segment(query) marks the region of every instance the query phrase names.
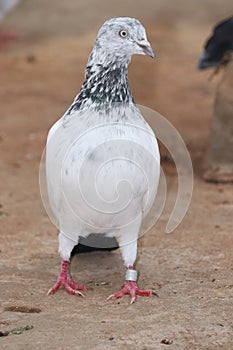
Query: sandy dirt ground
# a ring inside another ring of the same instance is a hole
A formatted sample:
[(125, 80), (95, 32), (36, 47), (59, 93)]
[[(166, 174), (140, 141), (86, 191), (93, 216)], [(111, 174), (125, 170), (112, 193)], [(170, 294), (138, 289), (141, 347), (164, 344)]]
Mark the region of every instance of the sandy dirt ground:
[[(232, 13), (232, 1), (225, 0), (221, 1), (167, 1), (101, 1), (23, 0), (1, 25), (5, 28), (14, 29), (22, 38), (0, 53), (0, 154), (1, 158), (0, 205), (1, 234), (0, 263), (1, 283), (0, 332), (10, 331), (19, 327), (34, 326), (18, 334), (14, 331), (0, 339), (0, 348), (5, 350), (48, 349), (66, 350), (73, 349), (129, 349), (152, 350), (169, 349), (174, 350), (233, 349), (233, 272), (232, 255), (233, 243), (232, 220), (233, 206), (232, 185), (205, 183), (202, 179), (202, 163), (207, 142), (215, 92), (222, 75), (209, 82), (210, 72), (196, 72), (197, 56), (214, 23)], [(171, 234), (164, 233), (169, 214), (169, 208), (177, 189), (177, 175), (174, 165), (166, 161), (162, 164), (166, 172), (169, 193), (167, 206), (156, 226), (139, 240), (137, 268), (140, 272), (139, 285), (143, 288), (157, 290), (160, 298), (139, 298), (134, 305), (129, 305), (129, 296), (116, 301), (106, 301), (107, 296), (118, 290), (124, 279), (124, 270), (120, 253), (94, 253), (74, 257), (71, 264), (71, 271), (75, 280), (93, 288), (85, 293), (85, 298), (71, 296), (61, 290), (52, 296), (46, 296), (47, 291), (56, 280), (60, 267), (60, 261), (57, 251), (57, 230), (51, 223), (41, 203), (38, 181), (38, 169), (48, 129), (65, 111), (82, 84), (84, 68), (98, 28), (106, 18), (120, 15), (134, 16), (140, 19), (147, 28), (148, 36), (159, 58), (154, 61), (147, 57), (133, 57), (129, 74), (132, 89), (136, 102), (157, 110), (170, 120), (185, 140), (193, 161), (195, 179), (191, 206), (181, 225)]]

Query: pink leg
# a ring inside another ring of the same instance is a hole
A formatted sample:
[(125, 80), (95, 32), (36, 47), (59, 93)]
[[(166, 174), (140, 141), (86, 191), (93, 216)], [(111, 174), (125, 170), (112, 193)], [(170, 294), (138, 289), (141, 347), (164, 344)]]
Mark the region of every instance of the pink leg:
[[(144, 291), (138, 288), (137, 282), (136, 281), (132, 281), (126, 280), (120, 291), (114, 294), (110, 295), (107, 299), (107, 300), (121, 298), (123, 295), (128, 294), (132, 297), (131, 298), (130, 304), (134, 303), (136, 301), (136, 297), (137, 295), (142, 296), (148, 296), (146, 297), (154, 296), (158, 296), (158, 294), (156, 292), (152, 291)], [(130, 265), (129, 269), (133, 269), (132, 265), (131, 267)]]
[(87, 288), (85, 286), (81, 285), (77, 285), (73, 280), (69, 273), (68, 269), (69, 263), (67, 260), (62, 260), (61, 267), (61, 271), (56, 283), (55, 284), (48, 292), (47, 295), (52, 294), (56, 292), (59, 288), (60, 286), (64, 286), (65, 289), (67, 293), (75, 295), (79, 295), (83, 296), (83, 294), (79, 291), (82, 290), (87, 290)]

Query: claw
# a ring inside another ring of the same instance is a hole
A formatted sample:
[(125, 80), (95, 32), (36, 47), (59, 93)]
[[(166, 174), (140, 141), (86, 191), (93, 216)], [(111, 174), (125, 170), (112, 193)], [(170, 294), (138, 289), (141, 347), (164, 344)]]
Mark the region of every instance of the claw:
[(59, 286), (64, 286), (65, 289), (67, 293), (74, 295), (78, 295), (84, 297), (84, 294), (79, 290), (87, 290), (87, 288), (85, 286), (81, 285), (77, 285), (72, 279), (68, 271), (68, 261), (63, 260), (62, 262), (62, 266), (61, 271), (56, 283), (55, 284), (52, 288), (50, 288), (47, 294), (48, 295), (53, 294), (61, 287)]
[(156, 293), (158, 292), (152, 291), (152, 295), (158, 297), (160, 296)]
[(85, 295), (81, 292), (77, 290), (76, 291), (76, 295), (78, 295), (82, 297), (85, 297)]
[(48, 295), (46, 296), (50, 295), (54, 293), (53, 291), (53, 288), (50, 288), (47, 293), (46, 295)]
[(131, 298), (130, 305), (132, 305), (136, 300), (136, 296), (135, 296)]
[(136, 282), (132, 281), (125, 281), (124, 285), (123, 285), (121, 290), (118, 292), (109, 296), (107, 299), (107, 300), (114, 299), (112, 300), (116, 299), (121, 298), (123, 295), (128, 294), (131, 296), (130, 304), (133, 304), (136, 300), (137, 295), (142, 296), (146, 296), (148, 297), (153, 296), (157, 296), (158, 298), (158, 294), (154, 291), (144, 291), (139, 289)]

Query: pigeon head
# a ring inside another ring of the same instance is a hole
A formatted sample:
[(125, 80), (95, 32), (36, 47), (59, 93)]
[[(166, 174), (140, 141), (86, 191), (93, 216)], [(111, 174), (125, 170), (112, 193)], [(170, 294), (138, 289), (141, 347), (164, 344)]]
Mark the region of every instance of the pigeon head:
[(100, 29), (97, 36), (94, 47), (89, 59), (89, 64), (94, 63), (104, 65), (115, 64), (113, 63), (119, 62), (123, 64), (129, 64), (132, 54), (148, 55), (155, 59), (155, 54), (147, 38), (145, 29), (139, 21), (133, 18), (120, 17), (118, 18), (113, 18), (105, 22)]
[(73, 112), (93, 106), (106, 105), (119, 103), (134, 103), (128, 84), (127, 69), (128, 65), (133, 54), (149, 55), (154, 58), (155, 54), (147, 38), (145, 29), (139, 21), (133, 18), (122, 17), (118, 18), (113, 18), (105, 22), (99, 31), (96, 39), (85, 70), (85, 80), (80, 91), (71, 107), (68, 111), (68, 114), (72, 114)]

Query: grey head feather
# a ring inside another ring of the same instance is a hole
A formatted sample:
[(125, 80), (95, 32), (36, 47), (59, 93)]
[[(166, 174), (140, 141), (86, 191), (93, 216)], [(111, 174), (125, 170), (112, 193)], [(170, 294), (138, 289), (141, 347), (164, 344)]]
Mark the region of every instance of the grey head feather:
[(127, 75), (128, 65), (133, 54), (147, 54), (155, 58), (154, 53), (147, 38), (145, 29), (137, 19), (125, 17), (120, 17), (107, 20), (100, 29), (96, 38), (93, 49), (89, 57), (85, 73), (85, 80), (79, 94), (70, 108), (67, 113), (71, 114), (76, 111), (95, 105), (117, 103), (117, 102), (126, 103), (134, 103), (132, 95), (129, 88)]

